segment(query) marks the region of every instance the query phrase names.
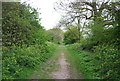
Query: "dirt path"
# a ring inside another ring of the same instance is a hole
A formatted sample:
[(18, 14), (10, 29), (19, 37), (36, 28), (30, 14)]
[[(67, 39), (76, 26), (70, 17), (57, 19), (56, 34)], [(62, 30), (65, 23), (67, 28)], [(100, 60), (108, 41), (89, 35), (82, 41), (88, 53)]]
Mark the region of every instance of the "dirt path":
[(70, 77), (70, 75), (68, 67), (69, 63), (65, 61), (67, 60), (66, 59), (64, 55), (64, 51), (63, 53), (62, 51), (61, 56), (59, 59), (57, 64), (61, 65), (60, 66), (57, 71), (53, 72), (52, 73), (53, 78), (56, 79), (69, 79)]
[(67, 57), (66, 59), (67, 54), (69, 54), (68, 50), (64, 47), (66, 46), (59, 46), (58, 49), (57, 49), (55, 54), (41, 67), (40, 65), (40, 68), (39, 68), (35, 71), (34, 72), (30, 78), (31, 79), (82, 79), (82, 73), (81, 73), (74, 68), (70, 66), (72, 65), (69, 63)]

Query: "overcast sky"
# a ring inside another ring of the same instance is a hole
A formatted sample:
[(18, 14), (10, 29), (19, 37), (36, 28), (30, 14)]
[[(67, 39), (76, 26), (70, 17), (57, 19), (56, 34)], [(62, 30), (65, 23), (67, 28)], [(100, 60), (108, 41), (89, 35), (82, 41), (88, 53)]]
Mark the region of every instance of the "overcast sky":
[(32, 7), (36, 8), (40, 8), (40, 11), (38, 11), (42, 14), (39, 16), (42, 18), (41, 21), (42, 26), (44, 26), (46, 30), (47, 29), (50, 29), (54, 27), (55, 27), (55, 26), (58, 22), (60, 18), (60, 14), (54, 10), (54, 3), (59, 0), (21, 0), (21, 2), (27, 1), (27, 3), (29, 3)]

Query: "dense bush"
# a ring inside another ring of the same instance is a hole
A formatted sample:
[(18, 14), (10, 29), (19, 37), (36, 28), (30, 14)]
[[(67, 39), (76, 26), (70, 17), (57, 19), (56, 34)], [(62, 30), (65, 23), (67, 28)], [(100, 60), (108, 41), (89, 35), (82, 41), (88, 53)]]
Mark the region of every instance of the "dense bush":
[[(34, 43), (34, 40), (40, 39), (41, 43), (43, 42), (45, 38), (44, 37), (46, 36), (43, 36), (44, 32), (43, 34), (44, 30), (43, 28), (39, 23), (38, 14), (39, 16), (39, 14), (36, 9), (33, 8), (28, 5), (19, 3), (20, 2), (3, 2), (2, 5), (2, 14), (3, 12), (2, 19), (3, 17), (2, 26), (2, 32), (3, 46), (5, 46), (9, 48), (11, 47), (9, 46), (22, 46), (24, 44), (28, 45), (29, 47), (29, 45)], [(36, 41), (37, 43), (39, 42), (37, 41)], [(39, 32), (39, 37), (38, 35)]]
[(119, 69), (120, 65), (119, 67), (120, 63), (120, 61), (119, 57), (120, 57), (119, 53), (120, 51), (117, 49), (119, 48), (117, 48), (112, 45), (98, 45), (100, 46), (96, 46), (94, 50), (95, 50), (94, 58), (94, 62), (96, 67), (95, 72), (97, 72), (100, 78), (101, 77), (103, 79), (120, 79), (120, 67)]
[(40, 64), (46, 61), (53, 53), (56, 47), (57, 46), (51, 43), (47, 43), (46, 46), (43, 47), (42, 45), (32, 45), (28, 47), (19, 48), (17, 47), (13, 47), (11, 50), (7, 51), (7, 48), (2, 48), (4, 49), (3, 54), (3, 67), (2, 65), (3, 69), (3, 79), (18, 78), (24, 78), (20, 76), (22, 76), (22, 75), (27, 74), (29, 73), (24, 73), (21, 75), (21, 74), (24, 70), (26, 67), (29, 71), (29, 69), (34, 69), (38, 66), (40, 66)]
[(2, 25), (3, 33), (3, 38), (2, 36), (3, 44), (3, 52), (2, 65), (3, 63), (2, 70), (2, 74), (3, 74), (2, 78), (5, 79), (10, 79), (14, 78), (15, 79), (20, 78), (24, 79), (27, 78), (28, 75), (31, 74), (30, 72), (42, 63), (46, 61), (52, 55), (56, 48), (54, 44), (50, 43), (47, 42), (46, 32), (39, 22), (40, 22), (40, 18), (39, 20), (38, 15), (39, 14), (36, 9), (32, 8), (24, 3), (23, 4), (18, 2), (4, 2), (2, 3), (3, 23), (3, 27)]
[(66, 27), (67, 31), (65, 32), (64, 33), (64, 41), (63, 42), (67, 45), (68, 44), (72, 44), (78, 42), (79, 42), (79, 33), (77, 27), (72, 25), (69, 25), (67, 30), (67, 28)]
[[(78, 20), (77, 27), (76, 27), (79, 31), (79, 33), (77, 33), (77, 31), (70, 30), (70, 27), (65, 27), (69, 29), (69, 30), (65, 32), (64, 37), (65, 37), (64, 40), (65, 44), (72, 44), (74, 45), (69, 45), (68, 48), (69, 46), (71, 50), (70, 50), (76, 57), (75, 53), (78, 54), (80, 59), (78, 60), (80, 64), (77, 65), (83, 66), (79, 68), (82, 68), (83, 74), (85, 74), (85, 76), (89, 76), (88, 75), (91, 77), (87, 77), (87, 78), (104, 79), (120, 79), (120, 68), (119, 70), (120, 62), (120, 57), (119, 52), (120, 54), (119, 48), (120, 48), (119, 44), (120, 40), (120, 17), (119, 19), (120, 13), (120, 7), (119, 9), (120, 2), (112, 2), (108, 0), (109, 1), (99, 3), (99, 1), (97, 0), (92, 2), (88, 2), (90, 1), (83, 3), (85, 2), (81, 3), (82, 2), (76, 1), (70, 2), (68, 5), (71, 10), (70, 10), (71, 12), (67, 12), (73, 14), (72, 12), (75, 12), (80, 15), (82, 13), (86, 16), (84, 26), (83, 23), (84, 21), (81, 24)], [(86, 9), (85, 11), (83, 7), (86, 5), (91, 7), (91, 15), (90, 20), (86, 18), (87, 16), (88, 15), (83, 13), (86, 12), (87, 14), (87, 9), (89, 9), (89, 7), (84, 8)], [(77, 18), (77, 17), (76, 15), (72, 15), (75, 16), (70, 18), (74, 20), (72, 21), (74, 22), (70, 22), (69, 16), (72, 16), (68, 14), (65, 15), (68, 16), (68, 21), (66, 17), (66, 20), (64, 20), (70, 23), (66, 23), (67, 25), (71, 24), (75, 24), (76, 23), (72, 23), (77, 21), (77, 19), (76, 20), (73, 18)], [(80, 44), (74, 44), (78, 42), (77, 39), (74, 38), (80, 36), (79, 43)], [(78, 12), (77, 9), (79, 10), (81, 9), (81, 13), (77, 13)], [(72, 6), (73, 4), (73, 3), (77, 6)], [(78, 19), (79, 19), (81, 17), (78, 17)], [(72, 49), (74, 51), (71, 51)], [(99, 5), (100, 7), (97, 6)], [(82, 5), (80, 4), (84, 4)], [(81, 6), (81, 8), (79, 7)], [(84, 18), (82, 19), (84, 20)], [(92, 76), (90, 76), (91, 74)]]
[(94, 71), (93, 73), (94, 68), (95, 68), (93, 64), (94, 64), (93, 61), (94, 57), (93, 59), (93, 54), (89, 52), (80, 50), (80, 49), (79, 45), (81, 44), (75, 43), (77, 44), (73, 44), (68, 46), (67, 47), (71, 54), (71, 56), (75, 58), (76, 60), (75, 64), (76, 62), (77, 64), (75, 65), (78, 65), (74, 68), (76, 68), (81, 72), (82, 72), (84, 79), (98, 79), (98, 78), (94, 76)]
[(77, 54), (77, 57), (79, 57), (78, 61), (79, 61), (78, 67), (79, 65), (80, 71), (84, 72), (83, 73), (85, 78), (90, 79), (116, 79), (120, 80), (120, 70), (119, 66), (120, 68), (119, 64), (120, 66), (120, 61), (119, 57), (120, 57), (118, 48), (113, 45), (103, 45), (95, 46), (94, 49), (94, 53), (86, 51), (81, 50), (80, 48), (80, 44), (79, 44), (75, 43), (77, 44), (68, 45), (68, 48), (74, 58)]

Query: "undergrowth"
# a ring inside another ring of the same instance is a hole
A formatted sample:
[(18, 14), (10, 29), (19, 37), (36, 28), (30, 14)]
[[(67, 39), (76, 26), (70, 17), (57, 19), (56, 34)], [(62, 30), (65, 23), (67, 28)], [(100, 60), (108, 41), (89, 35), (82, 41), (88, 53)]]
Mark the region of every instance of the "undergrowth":
[(103, 45), (94, 47), (94, 52), (85, 51), (80, 49), (80, 44), (79, 44), (75, 43), (77, 44), (68, 45), (67, 47), (68, 49), (71, 53), (71, 57), (72, 57), (76, 60), (75, 64), (74, 68), (75, 67), (83, 73), (85, 79), (115, 79), (116, 81), (119, 80), (119, 76), (120, 78), (119, 73), (120, 73), (119, 70), (120, 72), (119, 67), (120, 62), (119, 59), (119, 50), (112, 45), (111, 46), (109, 45)]
[(49, 58), (51, 57), (56, 48), (56, 45), (52, 43), (48, 43), (50, 42), (46, 43), (46, 46), (39, 45), (35, 44), (37, 45), (32, 45), (28, 47), (24, 46), (21, 48), (16, 47), (12, 47), (12, 48), (13, 49), (9, 50), (6, 48), (2, 48), (4, 49), (3, 53), (2, 64), (3, 64), (2, 69), (3, 73), (1, 74), (3, 75), (2, 78), (5, 79), (24, 79), (28, 77), (35, 68), (37, 68), (37, 66), (39, 66)]
[(74, 65), (73, 66), (81, 72), (83, 73), (84, 80), (85, 79), (93, 79), (94, 77), (93, 78), (94, 73), (93, 75), (93, 69), (94, 67), (92, 61), (93, 58), (91, 57), (93, 57), (91, 53), (86, 51), (82, 51), (76, 50), (76, 49), (78, 45), (79, 44), (75, 44), (71, 45), (68, 45), (67, 48), (69, 51), (71, 55), (70, 55), (73, 60), (75, 60)]

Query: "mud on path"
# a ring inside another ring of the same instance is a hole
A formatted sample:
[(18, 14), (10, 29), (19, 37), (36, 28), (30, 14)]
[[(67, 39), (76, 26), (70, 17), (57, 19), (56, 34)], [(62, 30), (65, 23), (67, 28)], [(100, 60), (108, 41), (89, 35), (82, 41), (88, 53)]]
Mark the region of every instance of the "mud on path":
[(55, 54), (53, 54), (53, 56), (49, 59), (48, 60), (42, 67), (40, 65), (40, 68), (34, 71), (32, 75), (31, 77), (30, 75), (30, 79), (82, 79), (82, 73), (76, 70), (75, 68), (71, 67), (71, 64), (69, 63), (67, 58), (66, 57), (68, 53), (69, 55), (69, 53), (65, 46), (59, 46), (58, 49), (57, 49)]

